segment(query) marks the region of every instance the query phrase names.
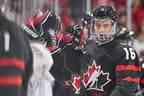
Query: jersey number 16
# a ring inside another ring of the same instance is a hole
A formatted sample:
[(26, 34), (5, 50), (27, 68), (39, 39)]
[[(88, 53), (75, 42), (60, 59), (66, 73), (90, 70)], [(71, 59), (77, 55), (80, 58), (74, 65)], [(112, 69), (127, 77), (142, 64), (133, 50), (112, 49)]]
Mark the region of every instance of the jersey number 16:
[(126, 60), (130, 60), (128, 59), (134, 60), (136, 58), (136, 54), (133, 48), (123, 48), (126, 54)]

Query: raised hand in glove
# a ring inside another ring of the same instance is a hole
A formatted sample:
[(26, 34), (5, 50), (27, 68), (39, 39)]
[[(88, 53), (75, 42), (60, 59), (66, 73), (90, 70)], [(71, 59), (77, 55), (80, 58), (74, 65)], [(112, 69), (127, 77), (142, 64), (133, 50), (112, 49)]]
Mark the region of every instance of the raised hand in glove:
[(81, 31), (81, 27), (78, 25), (72, 25), (74, 26), (69, 26), (66, 30), (66, 32), (73, 34), (75, 36), (79, 36)]

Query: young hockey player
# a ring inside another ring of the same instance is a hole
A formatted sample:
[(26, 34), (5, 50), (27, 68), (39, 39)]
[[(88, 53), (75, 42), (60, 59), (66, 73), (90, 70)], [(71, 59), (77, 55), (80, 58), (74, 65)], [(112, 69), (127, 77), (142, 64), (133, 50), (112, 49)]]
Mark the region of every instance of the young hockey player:
[(74, 74), (73, 77), (72, 82), (72, 86), (74, 87), (76, 95), (85, 96), (136, 96), (139, 89), (140, 79), (140, 74), (141, 68), (140, 68), (138, 59), (137, 55), (135, 51), (131, 46), (123, 45), (121, 44), (119, 40), (115, 39), (118, 33), (117, 29), (119, 26), (117, 25), (117, 21), (118, 17), (116, 11), (110, 6), (97, 6), (93, 13), (93, 17), (91, 23), (91, 37), (92, 41), (91, 42), (87, 44), (85, 49), (87, 52), (87, 54), (83, 55), (81, 59), (81, 73), (79, 74)]

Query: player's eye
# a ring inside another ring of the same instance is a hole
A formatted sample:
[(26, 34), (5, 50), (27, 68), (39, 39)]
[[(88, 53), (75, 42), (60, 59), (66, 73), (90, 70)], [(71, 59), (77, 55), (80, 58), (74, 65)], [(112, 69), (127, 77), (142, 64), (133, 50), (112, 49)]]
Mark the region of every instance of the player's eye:
[(106, 28), (111, 26), (111, 24), (106, 23), (108, 24), (103, 24), (103, 27)]
[(95, 26), (98, 30), (101, 26), (101, 24), (97, 23), (96, 22)]

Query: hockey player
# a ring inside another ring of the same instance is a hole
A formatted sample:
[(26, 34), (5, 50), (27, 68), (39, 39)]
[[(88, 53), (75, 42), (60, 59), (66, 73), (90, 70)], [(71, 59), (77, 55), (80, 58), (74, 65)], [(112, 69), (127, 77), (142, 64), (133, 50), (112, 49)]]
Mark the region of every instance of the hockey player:
[(28, 39), (17, 24), (7, 20), (3, 14), (4, 13), (0, 12), (0, 71), (0, 95), (3, 96), (23, 96), (27, 89), (28, 81), (30, 76), (32, 72), (32, 63), (33, 61), (31, 49), (29, 45)]
[(139, 63), (136, 52), (135, 51), (132, 47), (125, 45), (120, 44), (120, 43), (116, 38), (118, 25), (117, 24), (117, 20), (118, 18), (115, 10), (110, 6), (99, 6), (94, 10), (93, 15), (91, 30), (91, 34), (92, 42), (90, 43), (86, 46), (87, 54), (82, 56), (81, 61), (81, 74), (74, 74), (73, 77), (72, 82), (72, 86), (74, 87), (76, 95), (85, 96), (136, 96), (139, 89), (140, 79), (140, 74), (141, 68), (139, 67)]
[(60, 33), (61, 25), (60, 21), (58, 17), (54, 13), (44, 12), (40, 12), (40, 15), (39, 13), (36, 15), (29, 18), (27, 23), (23, 26), (24, 31), (26, 31), (30, 36), (30, 38), (36, 38), (38, 42), (38, 39), (44, 41), (42, 40), (46, 41), (46, 45), (52, 54), (53, 59), (54, 63), (50, 71), (54, 77), (55, 78), (55, 82), (53, 88), (53, 96), (67, 96), (64, 84), (64, 57), (65, 59), (63, 51), (64, 47), (65, 49), (66, 44), (70, 44), (72, 40), (70, 34), (66, 34), (64, 35), (61, 31)]
[[(49, 37), (52, 36), (50, 35), (55, 36), (55, 31), (53, 27), (56, 27), (52, 24), (51, 20), (57, 18), (53, 18), (53, 14), (49, 11), (47, 11), (47, 12), (39, 14), (33, 17), (30, 17), (26, 23), (23, 27), (24, 31), (27, 33), (30, 38), (31, 46), (33, 52), (34, 62), (33, 69), (33, 73), (30, 79), (28, 87), (28, 91), (27, 95), (30, 96), (53, 96), (53, 91), (52, 91), (54, 83), (54, 78), (51, 74), (50, 72), (51, 68), (53, 65), (53, 59), (50, 52), (47, 47), (49, 44), (49, 46), (53, 45), (54, 47), (55, 43), (55, 37)], [(47, 29), (48, 25), (51, 28)]]

